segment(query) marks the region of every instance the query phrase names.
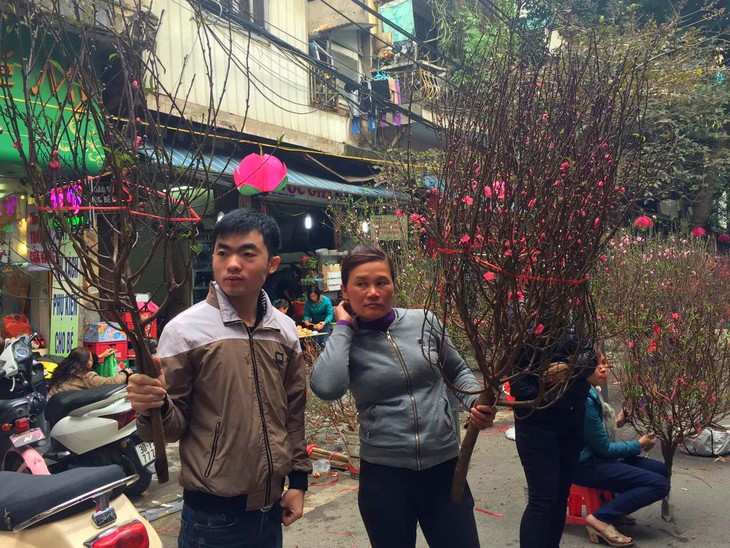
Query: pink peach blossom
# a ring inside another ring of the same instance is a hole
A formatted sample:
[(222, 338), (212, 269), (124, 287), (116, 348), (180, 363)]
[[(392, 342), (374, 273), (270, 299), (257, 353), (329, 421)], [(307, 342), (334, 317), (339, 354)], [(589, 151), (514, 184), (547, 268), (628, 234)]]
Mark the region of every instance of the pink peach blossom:
[(645, 215), (640, 215), (642, 216), (637, 217), (634, 222), (634, 226), (644, 229), (653, 226), (653, 221), (649, 217)]

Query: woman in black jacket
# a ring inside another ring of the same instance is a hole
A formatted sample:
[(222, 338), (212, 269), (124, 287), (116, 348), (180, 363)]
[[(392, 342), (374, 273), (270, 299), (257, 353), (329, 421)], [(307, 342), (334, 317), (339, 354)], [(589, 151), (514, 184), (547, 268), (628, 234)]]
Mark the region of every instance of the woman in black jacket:
[[(520, 530), (520, 548), (558, 548), (565, 523), (567, 500), (573, 476), (583, 444), (583, 428), (586, 397), (590, 388), (587, 378), (592, 374), (597, 364), (596, 354), (591, 345), (582, 344), (574, 330), (568, 330), (560, 342), (540, 347), (526, 346), (522, 351), (516, 365), (517, 372), (536, 368), (542, 363), (552, 364), (544, 376), (545, 389), (549, 389), (564, 381), (570, 383), (555, 402), (544, 401), (539, 404), (548, 408), (542, 409), (515, 408), (516, 444), (528, 484), (528, 503), (522, 518)], [(536, 374), (528, 372), (511, 384), (511, 393), (517, 401), (536, 400), (540, 395), (540, 377)], [(563, 378), (572, 370), (570, 380)]]

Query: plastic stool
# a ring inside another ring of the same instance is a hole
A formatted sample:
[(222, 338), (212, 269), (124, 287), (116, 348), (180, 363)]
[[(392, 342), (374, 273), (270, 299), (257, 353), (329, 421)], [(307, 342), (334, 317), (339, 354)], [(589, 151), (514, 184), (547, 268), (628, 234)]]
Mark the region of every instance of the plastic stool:
[[(586, 521), (585, 517), (596, 511), (602, 506), (613, 499), (613, 495), (610, 491), (580, 486), (573, 484), (570, 489), (567, 508), (566, 522), (572, 524), (585, 525)], [(585, 514), (582, 512), (585, 507)]]
[(511, 395), (511, 389), (510, 384), (507, 380), (502, 386), (502, 391), (504, 394), (508, 402), (516, 402), (515, 397)]

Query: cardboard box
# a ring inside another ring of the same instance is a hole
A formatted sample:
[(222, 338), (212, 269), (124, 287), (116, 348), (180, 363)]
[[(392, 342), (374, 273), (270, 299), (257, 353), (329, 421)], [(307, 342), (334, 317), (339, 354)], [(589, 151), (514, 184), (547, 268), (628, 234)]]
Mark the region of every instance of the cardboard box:
[(127, 341), (127, 337), (125, 333), (119, 329), (119, 324), (100, 322), (86, 326), (83, 336), (83, 341), (93, 343), (106, 342)]
[(326, 264), (322, 266), (322, 273), (325, 278), (329, 277), (329, 276), (334, 274), (341, 275), (341, 265), (338, 263), (334, 263), (332, 264)]

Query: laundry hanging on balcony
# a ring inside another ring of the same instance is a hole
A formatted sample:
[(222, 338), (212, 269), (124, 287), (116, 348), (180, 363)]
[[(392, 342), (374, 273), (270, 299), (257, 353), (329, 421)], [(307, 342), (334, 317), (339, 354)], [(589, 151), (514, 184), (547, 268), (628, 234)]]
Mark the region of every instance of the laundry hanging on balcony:
[[(395, 78), (383, 76), (379, 73), (372, 79), (371, 84), (374, 96), (385, 100), (392, 104), (401, 106), (401, 91), (400, 82)], [(391, 108), (386, 104), (379, 102), (378, 104), (380, 127), (395, 126), (402, 126), (402, 117), (401, 113)]]
[(375, 114), (373, 110), (372, 92), (370, 83), (367, 79), (363, 77), (358, 85), (349, 82), (345, 84), (345, 98), (347, 102), (351, 117), (351, 130), (354, 135), (359, 135), (361, 132), (361, 121), (365, 119), (369, 121), (368, 127), (370, 131), (375, 131)]

